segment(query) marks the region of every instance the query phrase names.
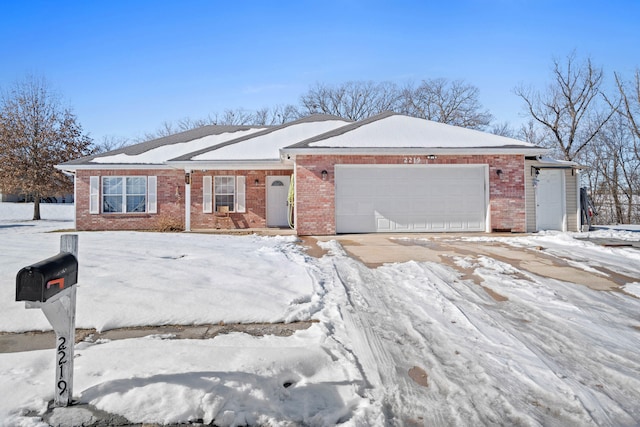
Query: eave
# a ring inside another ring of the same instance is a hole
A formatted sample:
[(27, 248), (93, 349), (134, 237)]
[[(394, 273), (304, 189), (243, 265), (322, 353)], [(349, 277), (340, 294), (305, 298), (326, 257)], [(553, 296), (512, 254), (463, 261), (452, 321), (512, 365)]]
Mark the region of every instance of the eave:
[(293, 165), (284, 164), (280, 159), (264, 159), (262, 160), (182, 160), (168, 161), (167, 165), (175, 169), (190, 170), (277, 170), (293, 170)]
[(461, 148), (449, 147), (384, 147), (380, 148), (374, 147), (360, 147), (356, 148), (338, 147), (316, 147), (294, 148), (285, 148), (280, 150), (282, 160), (294, 160), (296, 155), (488, 155), (517, 155), (532, 156), (541, 155), (547, 153), (548, 149), (537, 147), (503, 146), (505, 147), (465, 147)]
[(92, 164), (55, 165), (55, 168), (62, 171), (71, 172), (75, 172), (78, 170), (149, 170), (168, 169), (172, 169), (171, 167), (165, 164), (132, 164), (128, 163), (124, 164), (96, 163), (90, 163)]

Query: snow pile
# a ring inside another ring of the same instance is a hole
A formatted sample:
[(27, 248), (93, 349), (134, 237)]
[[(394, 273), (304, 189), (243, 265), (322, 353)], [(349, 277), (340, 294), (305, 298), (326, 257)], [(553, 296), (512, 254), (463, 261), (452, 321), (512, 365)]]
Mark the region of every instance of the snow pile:
[[(638, 425), (640, 421), (640, 361), (637, 356), (640, 325), (640, 282), (640, 250), (606, 247), (576, 238), (586, 234), (552, 233), (506, 237), (486, 235), (455, 239), (487, 244), (483, 251), (444, 255), (447, 263), (413, 262), (387, 264), (372, 270), (348, 256), (336, 241), (322, 244), (329, 253), (320, 259), (307, 257), (291, 238), (277, 238), (119, 232), (80, 233), (80, 277), (78, 291), (78, 325), (102, 329), (141, 324), (276, 321), (314, 318), (317, 322), (289, 337), (257, 337), (236, 333), (205, 340), (177, 340), (169, 335), (114, 341), (81, 342), (76, 345), (74, 398), (137, 423), (172, 423), (201, 422), (219, 425), (349, 425)], [(12, 220), (0, 212), (0, 237), (4, 249), (0, 262), (0, 331), (49, 328), (40, 310), (28, 310), (14, 300), (15, 275), (20, 267), (56, 253), (60, 235), (53, 228), (70, 228), (70, 222)], [(54, 350), (0, 354), (0, 426), (37, 426), (54, 395)], [(506, 263), (505, 251), (532, 251), (555, 257), (581, 272), (610, 276), (626, 283), (623, 290), (603, 291), (534, 274), (517, 263)], [(74, 424), (79, 411), (58, 414), (63, 424)], [(619, 238), (633, 238), (619, 231), (597, 231)]]
[[(124, 416), (132, 422), (172, 423), (193, 421), (212, 422), (222, 426), (252, 424), (289, 425), (293, 424), (334, 425), (343, 422), (367, 422), (369, 402), (359, 394), (363, 379), (350, 354), (331, 335), (332, 320), (320, 300), (323, 289), (319, 274), (291, 237), (227, 236), (122, 232), (79, 233), (79, 268), (77, 326), (102, 330), (124, 326), (144, 325), (287, 321), (316, 317), (320, 322), (289, 337), (257, 337), (236, 333), (205, 340), (173, 340), (169, 335), (117, 341), (82, 342), (77, 344), (74, 387), (76, 399), (105, 411)], [(70, 228), (73, 223), (46, 221), (31, 222), (11, 221), (17, 207), (0, 205), (0, 235), (6, 255), (0, 259), (0, 331), (18, 331), (51, 328), (40, 310), (25, 310), (23, 303), (15, 302), (15, 273), (25, 266), (58, 252), (60, 234), (49, 231)], [(54, 350), (24, 352), (0, 354), (0, 426), (39, 425), (35, 414), (42, 414), (53, 397)]]

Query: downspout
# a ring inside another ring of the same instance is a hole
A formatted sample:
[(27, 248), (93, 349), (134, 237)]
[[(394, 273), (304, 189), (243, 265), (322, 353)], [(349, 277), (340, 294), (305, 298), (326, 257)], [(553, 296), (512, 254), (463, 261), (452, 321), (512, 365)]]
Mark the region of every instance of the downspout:
[(191, 229), (190, 219), (191, 213), (191, 169), (185, 169), (185, 193), (184, 197), (185, 209), (185, 231), (190, 233)]

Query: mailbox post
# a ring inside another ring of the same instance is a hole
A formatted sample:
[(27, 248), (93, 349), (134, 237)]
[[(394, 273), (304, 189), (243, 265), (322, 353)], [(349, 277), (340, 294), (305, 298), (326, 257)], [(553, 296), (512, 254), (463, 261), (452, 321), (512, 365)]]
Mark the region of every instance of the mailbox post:
[(16, 301), (25, 301), (25, 308), (41, 308), (56, 333), (56, 362), (54, 402), (55, 406), (68, 406), (72, 403), (73, 391), (73, 372), (75, 337), (76, 291), (78, 268), (77, 256), (78, 252), (78, 235), (62, 235), (59, 254), (22, 269), (18, 273), (16, 279)]

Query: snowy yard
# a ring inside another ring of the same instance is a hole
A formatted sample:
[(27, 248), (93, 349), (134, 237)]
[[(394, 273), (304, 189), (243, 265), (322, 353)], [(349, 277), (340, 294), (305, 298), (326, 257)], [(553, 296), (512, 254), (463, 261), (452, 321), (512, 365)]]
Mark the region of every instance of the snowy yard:
[[(126, 326), (315, 320), (319, 321), (289, 337), (254, 337), (237, 332), (207, 340), (177, 340), (170, 336), (76, 343), (74, 398), (134, 422), (173, 423), (199, 420), (218, 425), (461, 425), (569, 425), (640, 425), (640, 283), (632, 282), (615, 291), (595, 291), (587, 287), (534, 275), (486, 255), (462, 255), (452, 260), (458, 268), (431, 262), (392, 263), (372, 269), (349, 257), (335, 240), (322, 245), (330, 252), (320, 259), (309, 257), (292, 237), (233, 236), (123, 232), (80, 232), (77, 327), (105, 330)], [(70, 206), (42, 205), (44, 221), (29, 222), (29, 205), (0, 204), (0, 331), (16, 332), (51, 328), (40, 310), (27, 310), (15, 300), (15, 275), (20, 268), (57, 253), (61, 234), (48, 231), (72, 228)], [(53, 399), (54, 351), (45, 350), (0, 354), (0, 426), (39, 426), (48, 402)], [(604, 247), (574, 239), (577, 235), (556, 233), (501, 238), (478, 234), (477, 241), (499, 241), (514, 248), (544, 246), (547, 252), (595, 275), (601, 265), (625, 277), (640, 278), (640, 249)], [(621, 231), (597, 231), (590, 236), (639, 240), (640, 233)], [(481, 287), (460, 272), (471, 272), (483, 282)]]

